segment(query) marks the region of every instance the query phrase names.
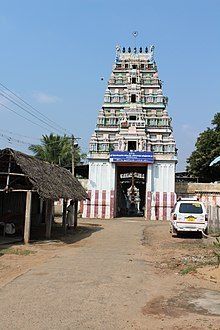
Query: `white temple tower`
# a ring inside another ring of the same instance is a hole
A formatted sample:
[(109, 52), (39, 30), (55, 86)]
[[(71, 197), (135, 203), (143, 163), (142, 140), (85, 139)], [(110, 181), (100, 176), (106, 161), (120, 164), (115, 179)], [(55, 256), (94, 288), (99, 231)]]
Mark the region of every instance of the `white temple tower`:
[(143, 49), (120, 48), (116, 46), (116, 58), (104, 97), (104, 103), (98, 115), (97, 125), (94, 133), (91, 138), (88, 158), (89, 162), (89, 182), (88, 193), (91, 199), (83, 204), (83, 217), (90, 218), (111, 218), (119, 216), (145, 216), (146, 219), (159, 220), (169, 219), (171, 208), (175, 201), (174, 187), (175, 183), (176, 147), (172, 132), (171, 120), (167, 112), (167, 106), (168, 98), (163, 95), (161, 82), (158, 76), (157, 66), (154, 60), (154, 46)]

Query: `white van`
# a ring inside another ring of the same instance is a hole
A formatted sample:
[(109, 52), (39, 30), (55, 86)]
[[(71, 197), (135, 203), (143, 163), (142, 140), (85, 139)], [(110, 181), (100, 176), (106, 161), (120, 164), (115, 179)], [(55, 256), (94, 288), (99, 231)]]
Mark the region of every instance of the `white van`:
[(185, 199), (178, 200), (174, 206), (171, 212), (171, 226), (170, 231), (174, 237), (179, 232), (187, 232), (198, 231), (207, 233), (208, 219), (205, 207), (203, 203), (199, 201), (195, 198), (183, 198)]

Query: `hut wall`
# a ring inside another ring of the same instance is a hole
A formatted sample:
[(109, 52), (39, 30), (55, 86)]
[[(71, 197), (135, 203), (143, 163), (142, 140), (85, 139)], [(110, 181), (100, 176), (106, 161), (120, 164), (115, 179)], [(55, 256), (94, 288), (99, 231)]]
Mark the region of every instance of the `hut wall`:
[(16, 228), (16, 232), (22, 234), (23, 232), (25, 214), (26, 198), (26, 193), (24, 192), (14, 192), (8, 193), (0, 192), (0, 221), (11, 223), (14, 223)]
[[(5, 193), (1, 192), (0, 195), (0, 216), (3, 216), (9, 212), (19, 216), (19, 218), (25, 219), (24, 218), (25, 214), (26, 202), (26, 192), (17, 192)], [(39, 197), (37, 193), (32, 193), (32, 200), (31, 215), (33, 224), (38, 224), (39, 222), (40, 208), (40, 201)]]
[[(12, 192), (8, 193), (0, 192), (0, 221), (14, 223), (16, 227), (16, 232), (22, 234), (24, 230), (25, 213), (26, 207), (26, 192)], [(39, 226), (42, 221), (41, 210), (41, 202), (38, 193), (32, 193), (31, 212), (31, 228)]]
[(3, 216), (9, 212), (15, 214), (20, 216), (18, 217), (24, 218), (25, 211), (26, 197), (26, 193), (24, 192), (8, 193), (0, 192), (0, 208), (1, 216)]
[(31, 224), (32, 226), (36, 226), (40, 224), (42, 222), (41, 211), (41, 204), (39, 196), (37, 193), (33, 192), (32, 195), (31, 215)]

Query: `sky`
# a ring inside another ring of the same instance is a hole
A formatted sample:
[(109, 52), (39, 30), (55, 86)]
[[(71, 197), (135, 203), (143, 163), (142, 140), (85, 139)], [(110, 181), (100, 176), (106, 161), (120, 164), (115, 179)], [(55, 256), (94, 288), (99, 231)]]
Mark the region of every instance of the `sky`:
[[(0, 1), (0, 82), (21, 97), (39, 111), (65, 129), (67, 133), (80, 137), (79, 143), (84, 151), (88, 151), (89, 139), (95, 128), (98, 111), (102, 105), (104, 94), (115, 57), (115, 47), (118, 43), (123, 47), (134, 46), (132, 31), (138, 31), (137, 46), (155, 45), (155, 58), (163, 85), (164, 94), (169, 97), (168, 112), (171, 117), (178, 153), (179, 162), (177, 170), (185, 170), (186, 160), (193, 150), (198, 134), (211, 125), (211, 121), (215, 113), (220, 112), (220, 42), (220, 1), (216, 0), (178, 0), (159, 0), (155, 1), (141, 0), (38, 0)], [(43, 122), (38, 122), (42, 127), (27, 121), (0, 105), (0, 148), (9, 147), (28, 152), (28, 145), (22, 142), (37, 143), (42, 134), (48, 134), (52, 131), (62, 134), (49, 126), (47, 130)], [(15, 105), (0, 95), (0, 102), (32, 120), (37, 121)], [(6, 139), (9, 135), (18, 141)]]

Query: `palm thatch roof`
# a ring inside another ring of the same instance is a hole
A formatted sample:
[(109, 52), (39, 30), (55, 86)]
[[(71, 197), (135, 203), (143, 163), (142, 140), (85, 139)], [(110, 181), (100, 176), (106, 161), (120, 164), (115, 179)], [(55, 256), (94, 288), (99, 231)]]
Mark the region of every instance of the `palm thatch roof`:
[(88, 198), (88, 196), (85, 190), (76, 178), (74, 178), (70, 172), (64, 168), (58, 166), (38, 159), (34, 157), (12, 149), (7, 148), (0, 151), (0, 167), (2, 172), (2, 167), (3, 165), (6, 171), (7, 165), (10, 161), (13, 165), (13, 169), (9, 172), (23, 173), (31, 184), (32, 190), (35, 190), (42, 198), (56, 200), (60, 198), (71, 199), (76, 200), (80, 200)]

